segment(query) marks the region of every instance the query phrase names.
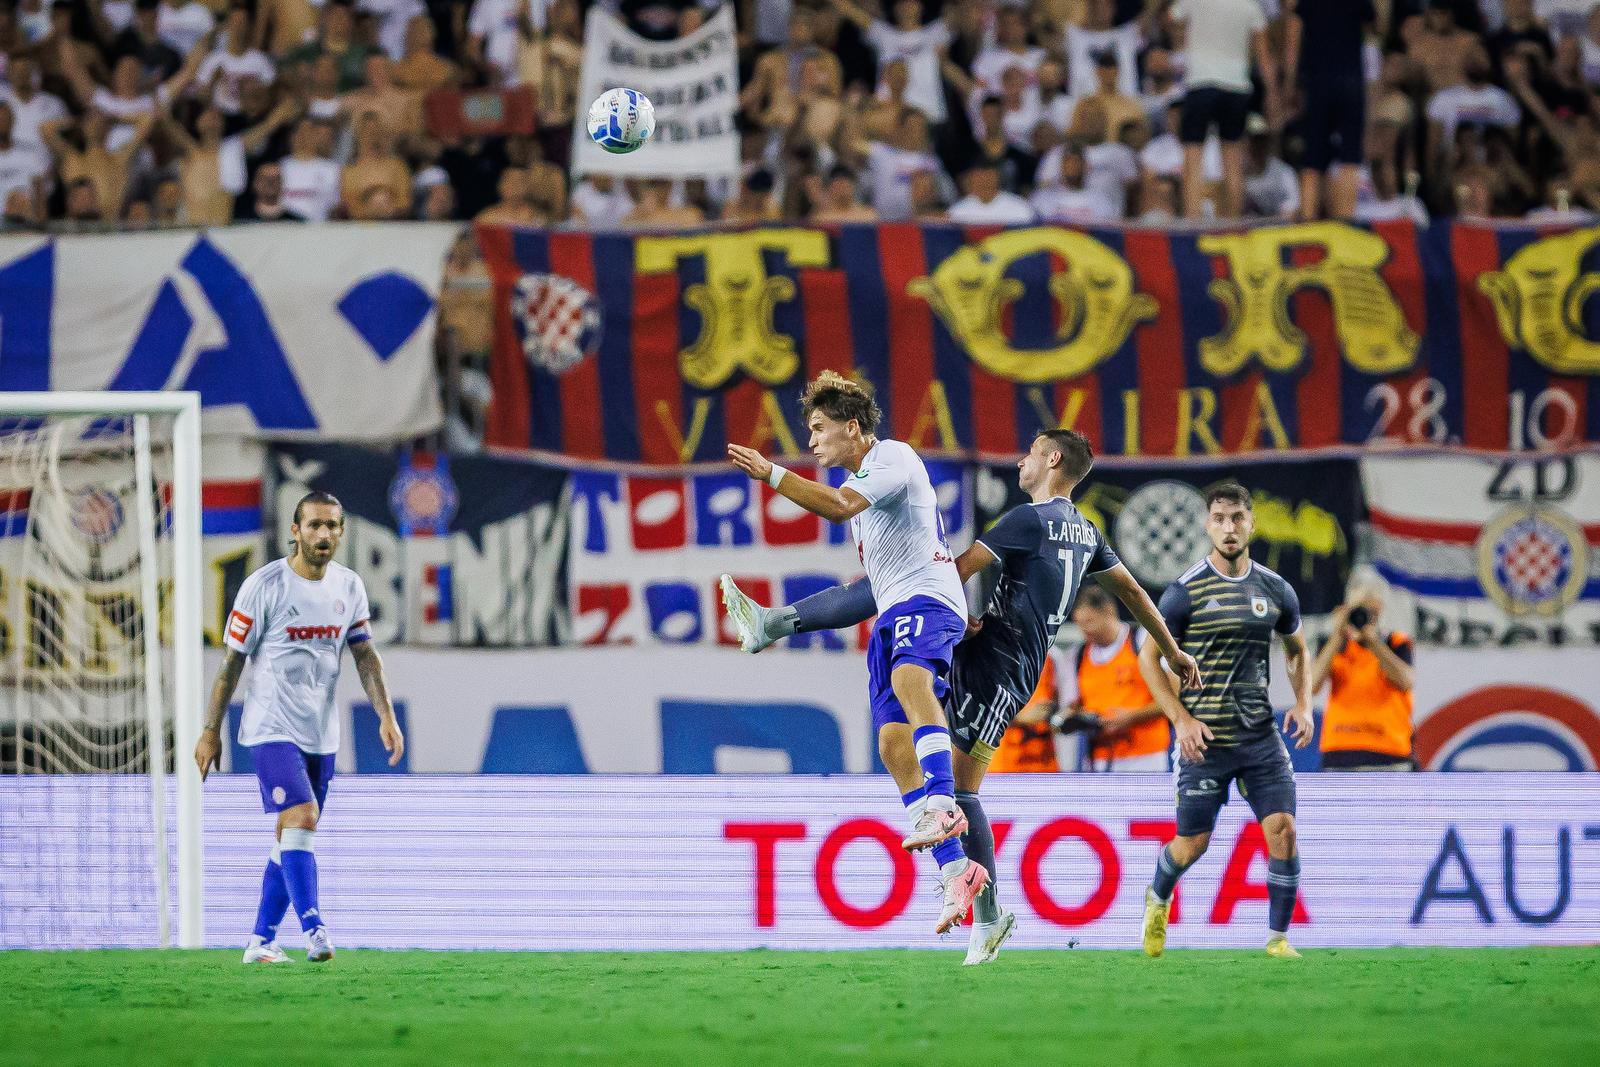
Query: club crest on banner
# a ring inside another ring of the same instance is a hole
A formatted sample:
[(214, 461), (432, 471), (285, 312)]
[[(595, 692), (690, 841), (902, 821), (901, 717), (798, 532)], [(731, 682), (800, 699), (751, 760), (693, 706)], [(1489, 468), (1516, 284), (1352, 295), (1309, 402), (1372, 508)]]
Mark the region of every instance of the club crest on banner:
[(526, 274), (517, 281), (510, 303), (517, 333), (529, 363), (555, 374), (564, 374), (596, 351), (599, 345), (602, 323), (599, 302), (591, 292), (571, 279), (551, 273)]
[(1519, 506), (1506, 509), (1488, 523), (1477, 541), (1478, 575), (1486, 593), (1509, 615), (1556, 615), (1580, 596), (1587, 577), (1588, 546), (1583, 529), (1562, 510), (1550, 506)]
[(1140, 582), (1153, 587), (1165, 586), (1175, 580), (1192, 564), (1209, 551), (1210, 543), (1205, 528), (1207, 509), (1205, 498), (1195, 486), (1172, 480), (1157, 480), (1135, 489), (1126, 499), (1115, 520), (1114, 537), (1121, 558)]
[(91, 542), (97, 545), (107, 544), (115, 538), (124, 523), (124, 509), (116, 494), (101, 487), (92, 487), (75, 492), (70, 499), (70, 514), (73, 527)]
[(428, 466), (407, 464), (401, 467), (390, 488), (389, 503), (403, 533), (444, 534), (459, 505), (459, 495), (445, 465)]

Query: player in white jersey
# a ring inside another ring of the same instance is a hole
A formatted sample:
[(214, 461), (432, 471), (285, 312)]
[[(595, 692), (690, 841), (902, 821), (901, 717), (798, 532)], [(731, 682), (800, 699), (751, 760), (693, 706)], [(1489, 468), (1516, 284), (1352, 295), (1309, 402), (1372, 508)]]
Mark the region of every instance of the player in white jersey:
[(932, 847), (944, 885), (944, 906), (935, 930), (941, 934), (960, 922), (989, 879), (987, 869), (967, 858), (960, 839), (969, 824), (955, 800), (950, 734), (943, 708), (954, 646), (965, 633), (968, 607), (940, 517), (937, 499), (923, 462), (907, 444), (873, 436), (881, 415), (868, 386), (826, 370), (809, 384), (802, 400), (813, 452), (820, 465), (843, 467), (852, 474), (839, 489), (804, 478), (766, 460), (758, 451), (730, 444), (729, 458), (751, 477), (768, 482), (781, 496), (834, 523), (850, 522), (860, 558), (871, 582), (878, 612), (867, 650), (871, 707), (881, 758), (898, 785), (914, 827), (902, 845), (911, 852)]
[(276, 941), (276, 929), (293, 903), (308, 941), (308, 962), (331, 960), (334, 950), (318, 904), (314, 836), (333, 773), (340, 738), (335, 693), (344, 647), (349, 646), (365, 693), (380, 719), (380, 736), (394, 766), (404, 753), (404, 740), (389, 698), (381, 661), (371, 642), (367, 596), (358, 574), (332, 560), (343, 532), (343, 508), (333, 495), (316, 491), (303, 498), (294, 511), (291, 554), (256, 570), (242, 585), (226, 623), (225, 658), (210, 695), (206, 721), (194, 755), (203, 779), (217, 764), (221, 749), (220, 728), (236, 686), (248, 663), (249, 678), (238, 742), (249, 748), (266, 813), (277, 813), (276, 838), (264, 875), (255, 929), (244, 955), (245, 963), (290, 963)]

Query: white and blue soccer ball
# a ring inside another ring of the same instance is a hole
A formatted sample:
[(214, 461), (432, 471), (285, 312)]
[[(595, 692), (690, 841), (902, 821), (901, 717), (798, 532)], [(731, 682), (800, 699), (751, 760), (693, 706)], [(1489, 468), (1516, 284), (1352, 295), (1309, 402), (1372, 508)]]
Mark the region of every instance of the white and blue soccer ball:
[(655, 126), (654, 107), (646, 96), (636, 90), (625, 88), (616, 88), (608, 91), (595, 100), (588, 113), (588, 130), (592, 139), (606, 151), (619, 154), (630, 153), (642, 147), (653, 133)]

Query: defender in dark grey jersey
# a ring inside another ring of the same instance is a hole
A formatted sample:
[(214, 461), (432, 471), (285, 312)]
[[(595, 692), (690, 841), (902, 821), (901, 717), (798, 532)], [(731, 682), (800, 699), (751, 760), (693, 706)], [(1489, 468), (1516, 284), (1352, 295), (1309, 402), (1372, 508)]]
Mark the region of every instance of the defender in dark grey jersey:
[[(1007, 512), (956, 559), (962, 581), (998, 566), (999, 574), (993, 596), (979, 598), (987, 606), (953, 654), (947, 707), (955, 748), (956, 797), (968, 819), (967, 852), (990, 870), (991, 884), (975, 902), (975, 920), (966, 964), (989, 963), (1013, 928), (1014, 918), (997, 904), (993, 894), (994, 856), (992, 832), (977, 794), (996, 745), (1035, 688), (1059, 627), (1069, 618), (1083, 579), (1089, 575), (1122, 600), (1188, 682), (1199, 685), (1199, 672), (1192, 658), (1179, 649), (1151, 600), (1105, 542), (1099, 530), (1072, 505), (1069, 494), (1093, 465), (1088, 439), (1071, 430), (1042, 431), (1019, 464), (1019, 485), (1034, 499)], [(722, 579), (723, 598), (746, 651), (757, 652), (787, 635), (854, 625), (871, 617), (876, 609), (866, 580), (824, 591), (790, 606), (770, 610), (754, 603), (725, 574)]]
[(1146, 898), (1144, 949), (1152, 957), (1163, 953), (1170, 897), (1180, 875), (1205, 853), (1218, 814), (1234, 782), (1262, 826), (1269, 849), (1269, 955), (1288, 958), (1298, 956), (1286, 937), (1297, 894), (1299, 869), (1295, 830), (1295, 783), (1288, 753), (1276, 730), (1267, 691), (1271, 639), (1275, 633), (1284, 643), (1295, 700), (1284, 725), (1304, 748), (1312, 738), (1310, 652), (1300, 630), (1299, 598), (1283, 578), (1250, 559), (1248, 545), (1254, 526), (1248, 490), (1227, 482), (1209, 493), (1207, 527), (1214, 549), (1167, 588), (1160, 601), (1161, 612), (1173, 634), (1199, 663), (1202, 679), (1179, 690), (1160, 662), (1160, 652), (1148, 645), (1140, 653), (1141, 670), (1159, 705), (1172, 721), (1180, 753), (1176, 768), (1177, 836), (1164, 848)]

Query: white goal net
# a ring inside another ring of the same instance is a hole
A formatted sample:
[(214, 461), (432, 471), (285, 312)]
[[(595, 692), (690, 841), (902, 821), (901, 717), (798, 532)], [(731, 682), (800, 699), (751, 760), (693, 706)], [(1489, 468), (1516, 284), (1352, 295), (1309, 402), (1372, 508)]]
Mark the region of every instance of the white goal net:
[(192, 762), (184, 768), (198, 725), (199, 562), (198, 407), (193, 394), (0, 394), (0, 949), (191, 944), (199, 942), (198, 790)]

